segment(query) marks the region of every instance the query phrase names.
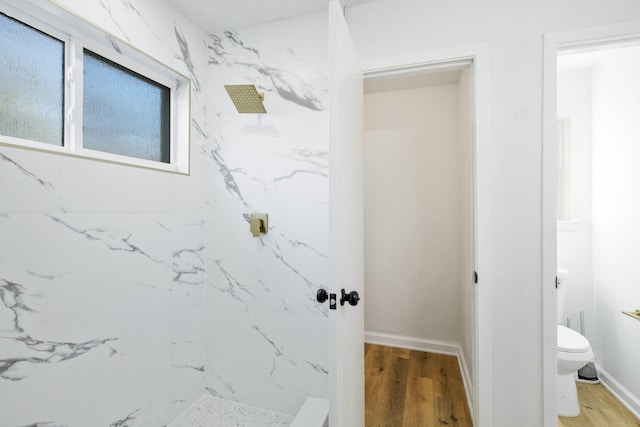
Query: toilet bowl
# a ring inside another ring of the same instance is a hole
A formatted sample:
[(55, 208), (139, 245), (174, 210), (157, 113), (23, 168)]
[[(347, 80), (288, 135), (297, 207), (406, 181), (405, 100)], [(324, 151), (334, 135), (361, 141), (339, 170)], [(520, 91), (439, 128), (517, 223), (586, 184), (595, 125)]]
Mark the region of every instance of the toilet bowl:
[(558, 415), (568, 417), (574, 417), (579, 415), (580, 411), (575, 380), (575, 373), (593, 359), (593, 352), (587, 339), (577, 332), (562, 325), (557, 325), (558, 340), (557, 341), (558, 348), (557, 355), (557, 405)]
[(580, 405), (578, 401), (578, 392), (576, 388), (576, 382), (575, 378), (576, 372), (589, 362), (593, 357), (593, 352), (587, 339), (572, 329), (567, 328), (566, 326), (558, 325), (558, 380), (556, 385), (558, 398), (557, 400), (558, 408), (558, 415), (565, 417), (577, 417), (580, 413)]
[[(577, 371), (586, 365), (594, 356), (588, 340), (581, 334), (558, 323), (557, 328), (557, 410), (559, 416), (574, 417), (580, 415), (580, 408), (578, 400), (575, 378)], [(568, 275), (568, 271), (564, 269), (558, 269), (557, 276), (558, 304), (557, 310), (558, 320), (563, 319)]]

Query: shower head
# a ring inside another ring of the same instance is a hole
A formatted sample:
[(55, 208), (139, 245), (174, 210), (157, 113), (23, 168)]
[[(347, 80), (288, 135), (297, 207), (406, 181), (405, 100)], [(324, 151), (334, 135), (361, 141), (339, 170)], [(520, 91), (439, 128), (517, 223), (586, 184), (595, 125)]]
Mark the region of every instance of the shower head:
[(255, 85), (225, 85), (225, 88), (239, 113), (266, 113), (263, 103), (265, 94), (257, 92)]

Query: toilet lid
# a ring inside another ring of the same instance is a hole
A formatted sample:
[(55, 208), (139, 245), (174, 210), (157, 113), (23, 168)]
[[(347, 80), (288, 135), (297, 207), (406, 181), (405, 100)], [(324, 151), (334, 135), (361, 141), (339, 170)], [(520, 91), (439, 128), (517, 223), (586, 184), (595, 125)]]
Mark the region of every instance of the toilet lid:
[(561, 351), (575, 353), (579, 353), (588, 351), (590, 347), (588, 340), (582, 335), (575, 331), (562, 325), (558, 325), (557, 332), (557, 342), (558, 350)]

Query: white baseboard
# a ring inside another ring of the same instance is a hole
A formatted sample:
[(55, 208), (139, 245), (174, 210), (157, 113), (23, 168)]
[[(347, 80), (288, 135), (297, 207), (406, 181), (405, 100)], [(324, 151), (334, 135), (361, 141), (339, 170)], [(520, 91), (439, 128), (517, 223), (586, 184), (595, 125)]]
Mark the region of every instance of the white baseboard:
[(364, 338), (366, 343), (402, 348), (442, 354), (453, 355), (458, 356), (460, 347), (457, 342), (447, 342), (423, 339), (421, 338), (409, 337), (392, 334), (368, 331), (365, 331)]
[(463, 381), (466, 395), (469, 412), (473, 419), (474, 409), (472, 379), (469, 371), (466, 359), (462, 350), (460, 346), (458, 346), (459, 353), (457, 355), (458, 363), (459, 363)]
[(634, 395), (616, 380), (606, 371), (600, 366), (596, 364), (596, 367), (600, 381), (612, 394), (616, 398), (637, 418), (640, 419), (640, 399)]
[(366, 343), (409, 349), (433, 353), (452, 355), (457, 357), (458, 362), (465, 390), (468, 405), (470, 413), (473, 414), (472, 383), (470, 374), (467, 363), (459, 343), (430, 340), (420, 338), (403, 336), (392, 334), (369, 331), (365, 331), (364, 338)]

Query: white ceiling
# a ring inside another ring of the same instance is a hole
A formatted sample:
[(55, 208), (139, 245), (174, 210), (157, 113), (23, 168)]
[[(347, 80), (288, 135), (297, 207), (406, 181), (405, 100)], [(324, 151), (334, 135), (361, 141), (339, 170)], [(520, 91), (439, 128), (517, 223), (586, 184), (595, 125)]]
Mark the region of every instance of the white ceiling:
[[(208, 34), (245, 27), (298, 15), (321, 11), (328, 7), (329, 0), (169, 0), (167, 1)], [(342, 5), (348, 6), (372, 0), (341, 0)]]

